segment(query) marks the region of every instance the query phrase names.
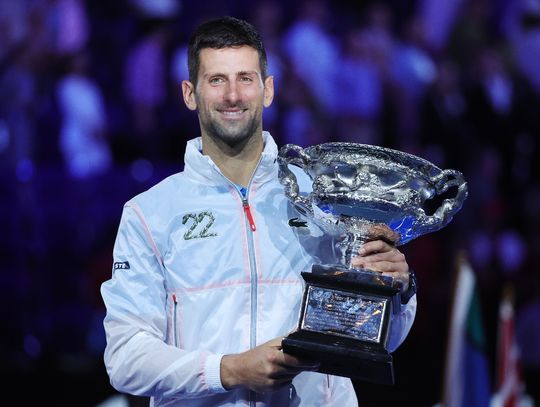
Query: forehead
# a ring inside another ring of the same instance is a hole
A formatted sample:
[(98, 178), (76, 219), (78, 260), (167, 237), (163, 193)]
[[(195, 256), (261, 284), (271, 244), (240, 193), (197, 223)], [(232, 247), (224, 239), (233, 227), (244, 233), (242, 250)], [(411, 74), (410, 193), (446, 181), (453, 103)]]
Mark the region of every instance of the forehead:
[(260, 68), (258, 52), (254, 48), (247, 46), (242, 46), (238, 47), (230, 47), (221, 49), (205, 48), (200, 51), (199, 58), (200, 63), (199, 74), (201, 76), (217, 73), (230, 74), (240, 72), (254, 71), (260, 74)]

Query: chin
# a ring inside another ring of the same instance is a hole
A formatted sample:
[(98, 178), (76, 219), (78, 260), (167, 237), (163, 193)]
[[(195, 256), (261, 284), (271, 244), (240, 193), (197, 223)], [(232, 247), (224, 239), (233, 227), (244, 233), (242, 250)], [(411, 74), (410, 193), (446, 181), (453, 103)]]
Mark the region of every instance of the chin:
[(257, 126), (242, 126), (242, 129), (230, 129), (218, 128), (214, 127), (207, 133), (213, 138), (219, 140), (225, 143), (230, 146), (233, 146), (241, 144), (245, 142), (255, 135), (257, 130)]

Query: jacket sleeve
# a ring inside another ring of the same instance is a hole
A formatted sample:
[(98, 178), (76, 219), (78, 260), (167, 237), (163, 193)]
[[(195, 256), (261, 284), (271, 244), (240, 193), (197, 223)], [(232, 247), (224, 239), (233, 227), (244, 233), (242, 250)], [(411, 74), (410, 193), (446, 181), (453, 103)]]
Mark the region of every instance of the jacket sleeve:
[(402, 305), (399, 314), (392, 316), (388, 345), (388, 350), (391, 352), (395, 351), (403, 342), (407, 336), (413, 324), (415, 317), (417, 305), (417, 297), (415, 293), (406, 304)]
[(121, 392), (144, 396), (189, 398), (225, 392), (220, 380), (220, 364), (222, 355), (213, 354), (202, 350), (186, 351), (166, 343), (167, 327), (166, 303), (167, 297), (161, 256), (140, 209), (136, 205), (128, 203), (124, 208), (114, 248), (114, 262), (112, 278), (101, 285), (101, 292), (106, 308), (104, 323), (107, 342), (104, 355), (105, 364), (112, 386)]

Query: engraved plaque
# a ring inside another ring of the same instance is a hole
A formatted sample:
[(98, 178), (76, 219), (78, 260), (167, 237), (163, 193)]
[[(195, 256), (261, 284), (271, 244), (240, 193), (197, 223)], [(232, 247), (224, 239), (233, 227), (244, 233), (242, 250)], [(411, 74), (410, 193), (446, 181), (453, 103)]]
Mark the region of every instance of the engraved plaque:
[(383, 299), (349, 292), (313, 286), (309, 286), (301, 325), (301, 329), (316, 332), (326, 333), (359, 340), (377, 343), (381, 342), (381, 332), (387, 301)]

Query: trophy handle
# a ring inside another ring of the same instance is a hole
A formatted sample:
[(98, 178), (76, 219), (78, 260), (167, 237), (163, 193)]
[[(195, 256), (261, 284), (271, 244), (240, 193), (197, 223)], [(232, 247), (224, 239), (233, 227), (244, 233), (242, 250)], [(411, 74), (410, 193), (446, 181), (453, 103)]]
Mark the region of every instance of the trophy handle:
[(468, 194), (467, 189), (467, 185), (461, 172), (454, 170), (448, 169), (442, 171), (440, 174), (432, 178), (431, 181), (435, 187), (437, 195), (444, 194), (450, 187), (457, 187), (457, 192), (454, 197), (445, 199), (440, 206), (431, 216), (426, 215), (423, 209), (419, 209), (418, 218), (419, 222), (422, 226), (420, 234), (427, 233), (439, 229), (449, 223), (452, 218), (461, 208)]
[[(285, 194), (295, 205), (299, 210), (312, 215), (313, 211), (311, 204), (310, 195), (306, 197), (302, 196), (299, 192), (299, 188), (296, 176), (289, 168), (288, 165), (292, 164), (300, 168), (306, 173), (306, 165), (309, 164), (310, 160), (309, 156), (305, 153), (303, 148), (294, 144), (285, 144), (280, 150), (278, 157), (279, 173), (279, 177), (284, 187)], [(295, 152), (297, 156), (291, 156), (287, 155), (292, 151)]]

